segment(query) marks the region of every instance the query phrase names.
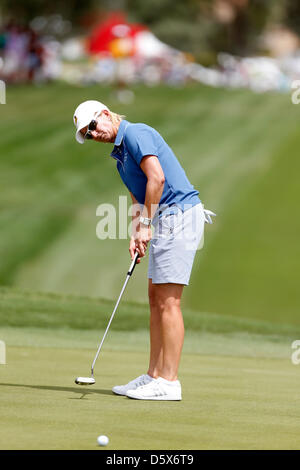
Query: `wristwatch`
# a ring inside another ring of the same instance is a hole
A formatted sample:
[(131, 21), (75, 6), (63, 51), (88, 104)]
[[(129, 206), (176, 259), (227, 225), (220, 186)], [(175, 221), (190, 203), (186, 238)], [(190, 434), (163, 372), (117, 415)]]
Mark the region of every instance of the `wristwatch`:
[(144, 225), (149, 227), (151, 226), (152, 220), (151, 218), (148, 218), (140, 216), (140, 220), (139, 218), (140, 223)]

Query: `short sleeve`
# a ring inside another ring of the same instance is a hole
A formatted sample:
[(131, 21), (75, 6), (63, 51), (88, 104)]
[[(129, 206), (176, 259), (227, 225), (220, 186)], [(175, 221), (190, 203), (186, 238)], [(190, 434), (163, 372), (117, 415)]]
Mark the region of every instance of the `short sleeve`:
[(150, 127), (145, 125), (134, 124), (130, 125), (126, 131), (125, 139), (125, 143), (130, 153), (137, 163), (139, 165), (140, 165), (142, 158), (147, 155), (153, 155), (158, 156), (157, 146), (155, 136), (154, 130)]

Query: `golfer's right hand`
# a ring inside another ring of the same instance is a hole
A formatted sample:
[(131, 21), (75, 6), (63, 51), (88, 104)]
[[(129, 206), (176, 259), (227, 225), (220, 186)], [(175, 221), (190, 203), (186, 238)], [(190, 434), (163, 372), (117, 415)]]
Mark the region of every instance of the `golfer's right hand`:
[[(134, 237), (132, 236), (130, 240), (129, 247), (129, 251), (132, 261), (134, 258), (135, 254), (137, 250), (136, 251), (136, 246)], [(137, 260), (137, 264), (141, 262), (140, 256)]]

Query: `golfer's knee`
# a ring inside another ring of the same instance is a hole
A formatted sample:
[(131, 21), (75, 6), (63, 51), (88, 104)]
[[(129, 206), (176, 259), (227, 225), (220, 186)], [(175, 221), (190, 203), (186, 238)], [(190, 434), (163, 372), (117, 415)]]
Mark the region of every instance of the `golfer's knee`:
[(159, 298), (159, 296), (156, 300), (156, 307), (160, 314), (172, 314), (178, 312), (179, 309), (180, 311), (180, 300), (172, 298)]
[(149, 303), (152, 316), (153, 315), (161, 315), (165, 312), (170, 314), (178, 312), (180, 309), (180, 304), (181, 300), (180, 297), (172, 295), (172, 293), (168, 294), (165, 289), (161, 289), (155, 285), (150, 283), (148, 291)]

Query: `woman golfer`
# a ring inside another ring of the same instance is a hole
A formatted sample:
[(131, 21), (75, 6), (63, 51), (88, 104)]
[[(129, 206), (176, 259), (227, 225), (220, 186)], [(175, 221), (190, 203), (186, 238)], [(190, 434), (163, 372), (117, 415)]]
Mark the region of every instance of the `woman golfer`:
[[(131, 398), (146, 400), (181, 400), (182, 396), (180, 383), (177, 376), (184, 338), (184, 326), (180, 303), (184, 286), (188, 284), (196, 251), (203, 234), (205, 221), (211, 223), (212, 212), (205, 211), (197, 192), (190, 183), (184, 171), (171, 149), (157, 131), (145, 124), (129, 122), (119, 115), (112, 112), (100, 102), (91, 100), (81, 103), (76, 109), (73, 117), (76, 128), (76, 140), (82, 144), (88, 139), (98, 142), (115, 144), (111, 155), (116, 161), (117, 170), (130, 193), (134, 206), (140, 209), (133, 214), (133, 231), (130, 241), (129, 250), (132, 260), (137, 250), (141, 259), (144, 255), (149, 244), (148, 290), (150, 310), (150, 358), (148, 371), (127, 384), (113, 387), (113, 392), (118, 395), (125, 395)], [(155, 229), (152, 237), (152, 224)]]

